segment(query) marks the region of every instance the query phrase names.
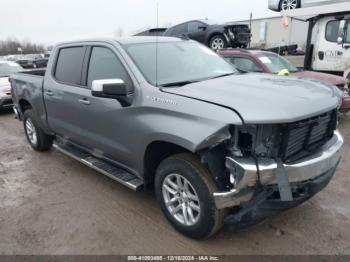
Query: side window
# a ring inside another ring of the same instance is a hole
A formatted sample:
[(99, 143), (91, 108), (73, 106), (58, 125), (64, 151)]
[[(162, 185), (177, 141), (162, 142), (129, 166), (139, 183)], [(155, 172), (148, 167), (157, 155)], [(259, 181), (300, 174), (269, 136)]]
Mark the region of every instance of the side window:
[(248, 58), (238, 57), (232, 57), (231, 59), (231, 63), (232, 63), (240, 70), (248, 72), (263, 72), (263, 69), (255, 62)]
[(198, 27), (200, 27), (203, 26), (201, 27), (205, 26), (205, 24), (198, 22), (194, 21), (196, 22), (192, 22), (188, 23), (188, 33), (193, 33), (201, 31), (204, 31)]
[(326, 33), (325, 37), (327, 41), (332, 42), (337, 42), (338, 34), (340, 23), (340, 21), (335, 20), (327, 23), (326, 29)]
[(186, 23), (184, 24), (182, 24), (175, 27), (174, 28), (172, 32), (172, 35), (177, 35), (186, 34), (188, 30), (188, 24)]
[(115, 54), (111, 50), (107, 48), (101, 47), (93, 47), (91, 54), (89, 65), (88, 73), (88, 77), (87, 81), (88, 87), (91, 87), (92, 81), (96, 80), (109, 79), (122, 79), (128, 87), (132, 85), (130, 77), (122, 64)]
[(65, 48), (60, 49), (56, 65), (56, 69), (54, 75), (57, 80), (69, 84), (80, 85), (82, 69), (83, 61), (84, 57), (85, 49), (84, 47), (71, 47)]
[(346, 43), (350, 44), (350, 21), (349, 19), (347, 23), (346, 38), (345, 43)]

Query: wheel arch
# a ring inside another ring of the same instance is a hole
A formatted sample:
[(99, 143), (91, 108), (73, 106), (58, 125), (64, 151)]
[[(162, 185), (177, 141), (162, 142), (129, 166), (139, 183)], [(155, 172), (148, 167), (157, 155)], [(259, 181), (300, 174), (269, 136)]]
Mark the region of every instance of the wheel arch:
[(154, 141), (149, 144), (146, 148), (143, 161), (144, 165), (144, 180), (146, 187), (152, 187), (154, 183), (155, 174), (158, 167), (161, 162), (165, 159), (173, 155), (181, 153), (190, 152), (194, 153), (189, 149), (177, 144), (171, 142), (158, 140), (159, 141)]
[(34, 109), (33, 108), (31, 104), (27, 99), (21, 98), (18, 103), (20, 112), (23, 114), (26, 110), (30, 109)]
[(217, 30), (217, 31), (210, 32), (208, 36), (206, 44), (210, 47), (210, 43), (213, 37), (218, 35), (221, 36), (222, 36), (226, 39), (224, 35), (224, 32), (220, 31)]

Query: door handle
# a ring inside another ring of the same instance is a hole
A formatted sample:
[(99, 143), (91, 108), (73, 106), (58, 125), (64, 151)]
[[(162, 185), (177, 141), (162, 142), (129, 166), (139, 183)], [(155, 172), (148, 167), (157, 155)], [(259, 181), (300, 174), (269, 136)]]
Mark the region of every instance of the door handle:
[(54, 94), (52, 90), (46, 90), (46, 95), (49, 96), (53, 96)]
[(88, 99), (84, 98), (82, 99), (77, 100), (80, 101), (78, 102), (84, 105), (90, 105), (91, 103)]

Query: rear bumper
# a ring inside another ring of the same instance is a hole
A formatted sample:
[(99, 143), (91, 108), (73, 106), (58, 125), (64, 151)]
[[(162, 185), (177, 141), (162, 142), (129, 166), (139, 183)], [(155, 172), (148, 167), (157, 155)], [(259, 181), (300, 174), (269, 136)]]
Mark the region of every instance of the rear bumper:
[(6, 108), (4, 109), (11, 108), (13, 107), (13, 103), (12, 98), (11, 96), (2, 96), (4, 97), (0, 97), (0, 108)]
[[(218, 209), (239, 206), (243, 203), (251, 201), (256, 193), (255, 189), (257, 185), (258, 175), (257, 164), (259, 167), (259, 176), (261, 185), (267, 188), (270, 186), (277, 186), (277, 162), (273, 159), (268, 159), (258, 160), (258, 164), (254, 159), (249, 158), (239, 159), (228, 157), (226, 160), (226, 166), (233, 173), (239, 173), (242, 178), (237, 185), (235, 189), (229, 192), (219, 192), (213, 194), (215, 203)], [(288, 180), (291, 185), (297, 183), (303, 183), (317, 178), (335, 169), (339, 162), (341, 157), (341, 150), (344, 140), (338, 131), (336, 131), (332, 139), (326, 144), (315, 154), (296, 163), (290, 164), (283, 164), (283, 168)]]

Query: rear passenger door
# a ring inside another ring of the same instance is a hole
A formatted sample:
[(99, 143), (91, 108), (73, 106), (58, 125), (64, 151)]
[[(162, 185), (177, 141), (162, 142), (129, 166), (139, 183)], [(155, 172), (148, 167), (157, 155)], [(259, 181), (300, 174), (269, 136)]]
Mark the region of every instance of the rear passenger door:
[(80, 109), (82, 105), (80, 101), (82, 91), (84, 91), (81, 82), (81, 77), (84, 58), (86, 50), (86, 46), (69, 46), (60, 48), (55, 59), (56, 63), (53, 68), (51, 77), (46, 77), (44, 84), (44, 95), (47, 114), (47, 120), (50, 127), (55, 133), (61, 136), (74, 141), (81, 141), (80, 136), (81, 131), (80, 122), (81, 114)]

